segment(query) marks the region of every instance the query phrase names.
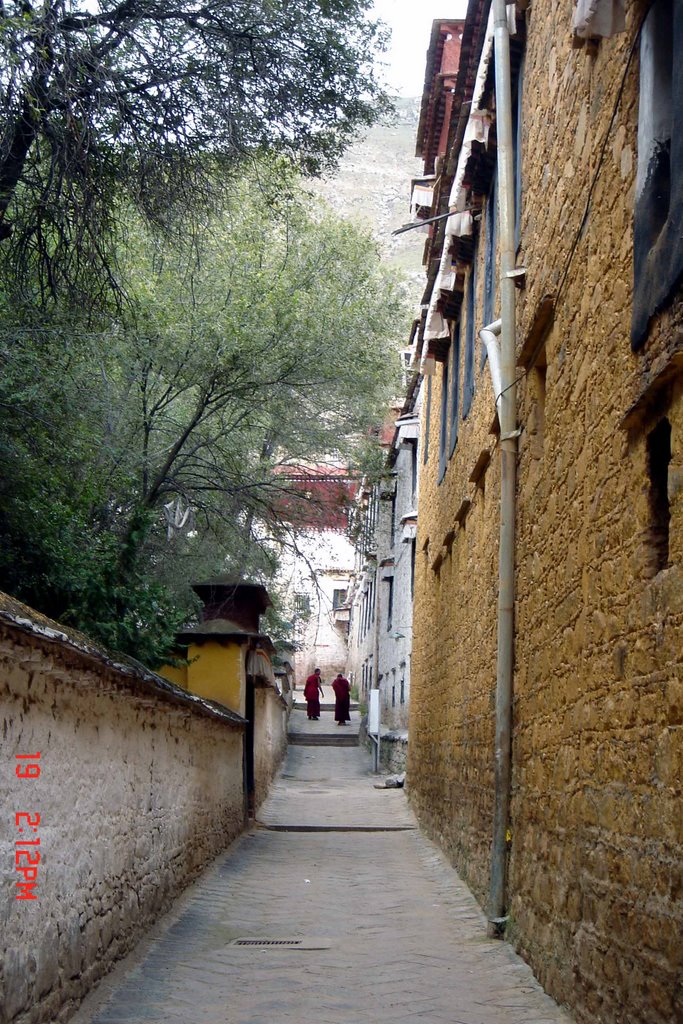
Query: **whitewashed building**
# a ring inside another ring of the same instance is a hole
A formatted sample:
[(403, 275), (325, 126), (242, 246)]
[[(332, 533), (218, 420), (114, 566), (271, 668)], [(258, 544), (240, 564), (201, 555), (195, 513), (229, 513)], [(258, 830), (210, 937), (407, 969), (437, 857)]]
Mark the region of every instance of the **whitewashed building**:
[(278, 588), (286, 593), (289, 615), (293, 624), (293, 639), (295, 647), (295, 675), (297, 689), (302, 689), (306, 678), (319, 666), (323, 682), (330, 683), (339, 671), (347, 671), (349, 613), (348, 596), (354, 569), (354, 547), (348, 531), (348, 508), (355, 486), (343, 467), (300, 467), (289, 479), (296, 484), (296, 498), (288, 507), (293, 516), (292, 543), (284, 558), (278, 581)]
[(383, 433), (382, 441), (387, 450), (385, 474), (380, 483), (362, 488), (357, 501), (356, 550), (355, 572), (350, 592), (349, 678), (357, 688), (361, 703), (368, 703), (370, 689), (379, 688), (382, 749), (382, 762), (397, 770), (404, 766), (406, 757), (410, 685), (410, 664), (412, 644), (412, 604), (416, 550), (417, 500), (419, 479), (418, 414), (415, 409), (415, 395), (409, 391), (402, 413)]

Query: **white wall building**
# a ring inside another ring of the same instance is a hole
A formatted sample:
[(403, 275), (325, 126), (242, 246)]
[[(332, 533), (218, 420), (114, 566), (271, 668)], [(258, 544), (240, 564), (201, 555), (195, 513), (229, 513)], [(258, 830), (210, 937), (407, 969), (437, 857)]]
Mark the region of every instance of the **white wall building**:
[(349, 613), (347, 601), (354, 561), (354, 548), (346, 534), (338, 530), (325, 529), (305, 531), (297, 536), (298, 555), (294, 559), (290, 580), (294, 614), (294, 638), (296, 645), (296, 685), (299, 690), (316, 666), (320, 668), (323, 681), (329, 684), (339, 671), (346, 672), (348, 652), (347, 642)]
[(355, 573), (350, 595), (351, 615), (349, 642), (349, 677), (358, 689), (360, 700), (366, 704), (370, 689), (379, 687), (384, 761), (395, 768), (401, 768), (405, 760), (408, 723), (412, 637), (412, 604), (416, 550), (417, 498), (419, 476), (418, 415), (412, 412), (396, 420), (392, 439), (388, 446), (386, 473), (381, 483), (362, 491), (359, 497), (359, 517)]
[(348, 530), (349, 506), (357, 485), (342, 465), (298, 466), (288, 480), (295, 486), (285, 511), (291, 518), (291, 545), (283, 554), (277, 585), (286, 596), (286, 610), (293, 624), (292, 640), (295, 646), (295, 676), (297, 689), (302, 689), (306, 678), (319, 666), (323, 681), (329, 684), (339, 671), (346, 672), (349, 615), (348, 594), (354, 567), (354, 549)]

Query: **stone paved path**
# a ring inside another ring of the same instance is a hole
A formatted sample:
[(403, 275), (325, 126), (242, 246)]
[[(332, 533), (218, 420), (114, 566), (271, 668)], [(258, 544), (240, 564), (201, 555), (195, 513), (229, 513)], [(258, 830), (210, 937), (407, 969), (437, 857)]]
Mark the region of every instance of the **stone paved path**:
[[(431, 843), (419, 834), (402, 790), (375, 790), (369, 755), (359, 748), (291, 746), (279, 781), (259, 814), (259, 825), (239, 839), (185, 895), (150, 938), (101, 986), (73, 1019), (71, 1024), (285, 1024), (403, 1024), (567, 1024), (571, 1020), (539, 987), (528, 969), (507, 944), (486, 939), (484, 918), (470, 893)], [(298, 940), (299, 947), (268, 945), (267, 940)], [(233, 941), (256, 937), (254, 945), (236, 946)]]

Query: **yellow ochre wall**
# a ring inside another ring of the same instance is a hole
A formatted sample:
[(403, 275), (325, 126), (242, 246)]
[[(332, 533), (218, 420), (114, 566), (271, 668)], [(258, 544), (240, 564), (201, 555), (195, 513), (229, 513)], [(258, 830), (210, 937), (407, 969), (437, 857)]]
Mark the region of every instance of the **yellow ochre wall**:
[[(526, 287), (517, 294), (517, 352), (533, 338), (544, 295), (556, 296), (555, 322), (545, 341), (546, 369), (518, 367), (519, 445), (517, 489), (513, 750), (508, 936), (528, 960), (547, 991), (571, 1007), (578, 1024), (670, 1024), (683, 1018), (681, 940), (683, 920), (683, 374), (675, 369), (683, 334), (683, 294), (652, 320), (648, 342), (635, 354), (630, 345), (633, 269), (633, 217), (637, 155), (638, 59), (633, 61), (611, 126), (615, 100), (645, 3), (627, 4), (627, 32), (602, 42), (594, 55), (571, 47), (571, 5), (535, 0), (528, 12), (523, 97), (521, 240), (516, 262), (527, 269)], [(483, 903), (487, 897), (493, 805), (497, 574), (500, 479), (497, 439), (488, 433), (494, 407), (488, 371), (480, 372), (481, 348), (477, 340), (475, 397), (442, 483), (438, 482), (439, 414), (442, 366), (433, 378), (429, 461), (421, 476), (415, 595), (408, 786), (419, 820), (446, 849)], [(653, 573), (647, 436), (663, 415), (670, 421), (672, 457), (669, 467), (670, 544), (667, 565)], [(484, 447), (491, 451), (491, 462), (478, 487), (469, 477)], [(483, 219), (478, 278), (477, 328), (482, 327)], [(587, 194), (607, 138), (588, 216), (582, 227)], [(454, 518), (465, 496), (473, 503), (459, 526)], [(671, 370), (670, 384), (659, 393), (654, 386), (662, 372)]]
[(240, 714), (244, 714), (245, 706), (245, 677), (243, 647), (234, 643), (219, 643), (213, 640), (201, 643), (190, 644), (187, 653), (188, 665), (176, 667), (165, 665), (160, 670), (161, 675), (198, 695), (218, 702)]

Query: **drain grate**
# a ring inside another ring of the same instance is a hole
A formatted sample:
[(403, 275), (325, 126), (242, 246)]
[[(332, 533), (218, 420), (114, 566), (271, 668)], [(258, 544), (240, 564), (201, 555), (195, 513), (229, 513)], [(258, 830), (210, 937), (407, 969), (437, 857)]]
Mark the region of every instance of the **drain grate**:
[(301, 939), (273, 939), (243, 938), (234, 940), (233, 945), (240, 946), (299, 946), (303, 943)]
[(326, 939), (303, 938), (280, 938), (258, 937), (241, 937), (230, 941), (229, 945), (240, 947), (258, 948), (275, 947), (285, 949), (315, 950), (331, 949), (331, 943)]

